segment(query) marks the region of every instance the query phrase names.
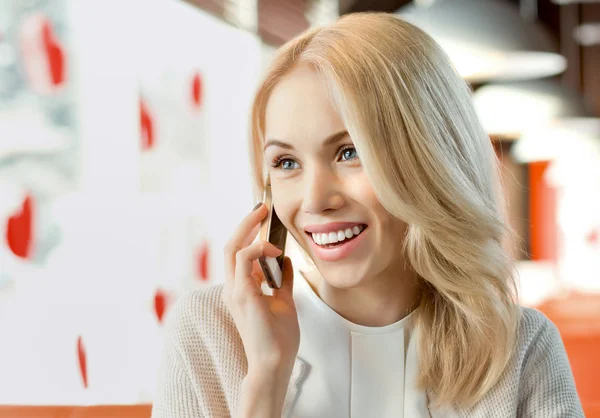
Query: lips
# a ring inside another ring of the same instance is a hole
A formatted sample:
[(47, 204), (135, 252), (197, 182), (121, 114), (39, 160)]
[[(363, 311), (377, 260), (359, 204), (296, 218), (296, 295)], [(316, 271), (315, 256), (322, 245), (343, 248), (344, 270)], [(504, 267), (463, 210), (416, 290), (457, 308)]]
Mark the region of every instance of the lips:
[(329, 244), (321, 245), (314, 241), (311, 235), (309, 235), (308, 240), (314, 256), (326, 262), (338, 262), (351, 257), (355, 252), (365, 240), (365, 236), (368, 235), (368, 227), (366, 227), (357, 235), (353, 236), (349, 239), (345, 239), (341, 242), (330, 245)]
[(308, 225), (303, 228), (307, 238), (311, 253), (317, 258), (327, 262), (336, 262), (352, 256), (356, 249), (360, 247), (367, 234), (368, 225), (361, 222), (332, 222), (328, 223)]

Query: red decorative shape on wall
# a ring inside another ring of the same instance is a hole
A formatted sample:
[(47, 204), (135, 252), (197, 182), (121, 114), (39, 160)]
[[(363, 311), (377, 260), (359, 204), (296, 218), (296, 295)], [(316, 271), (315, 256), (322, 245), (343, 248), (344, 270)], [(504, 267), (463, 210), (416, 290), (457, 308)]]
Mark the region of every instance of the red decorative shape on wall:
[(21, 206), (20, 211), (9, 218), (7, 226), (7, 240), (9, 249), (17, 256), (23, 258), (27, 258), (31, 255), (33, 228), (33, 199), (31, 196), (27, 196), (24, 200)]
[(198, 276), (201, 280), (206, 281), (209, 279), (209, 246), (205, 241), (201, 247), (198, 256)]
[(140, 99), (140, 113), (141, 135), (141, 144), (142, 150), (146, 150), (150, 149), (154, 146), (155, 142), (155, 134), (154, 123), (147, 106), (143, 99)]
[(594, 230), (587, 235), (586, 239), (589, 244), (594, 245), (598, 244), (600, 241), (600, 235), (597, 230)]
[(167, 299), (166, 295), (162, 290), (158, 289), (155, 293), (154, 298), (154, 308), (156, 316), (160, 324), (161, 323), (162, 323), (166, 307), (166, 299)]
[(51, 83), (55, 86), (61, 85), (65, 80), (65, 58), (64, 49), (56, 37), (51, 22), (47, 19), (45, 19), (42, 25), (41, 32), (42, 43), (47, 57)]
[(67, 66), (67, 60), (65, 50), (60, 40), (56, 36), (54, 27), (51, 20), (47, 16), (40, 14), (33, 14), (23, 21), (20, 31), (20, 44), (24, 61), (24, 68), (29, 80), (32, 89), (41, 94), (50, 94), (56, 91), (58, 87), (62, 86), (66, 80)]
[(203, 88), (202, 80), (199, 73), (195, 73), (192, 79), (192, 84), (191, 88), (192, 94), (192, 101), (195, 107), (201, 107), (203, 97), (202, 96), (203, 92)]
[(81, 375), (84, 388), (88, 388), (87, 365), (87, 361), (85, 348), (83, 344), (82, 338), (80, 335), (77, 340), (77, 353), (79, 368)]

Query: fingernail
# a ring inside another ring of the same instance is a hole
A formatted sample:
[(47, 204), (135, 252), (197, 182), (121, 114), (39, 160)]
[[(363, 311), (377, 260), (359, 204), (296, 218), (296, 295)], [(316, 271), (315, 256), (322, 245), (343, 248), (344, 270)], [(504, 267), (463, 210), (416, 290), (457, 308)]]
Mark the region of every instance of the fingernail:
[(254, 211), (258, 209), (262, 204), (262, 202), (259, 202), (253, 209), (252, 211)]

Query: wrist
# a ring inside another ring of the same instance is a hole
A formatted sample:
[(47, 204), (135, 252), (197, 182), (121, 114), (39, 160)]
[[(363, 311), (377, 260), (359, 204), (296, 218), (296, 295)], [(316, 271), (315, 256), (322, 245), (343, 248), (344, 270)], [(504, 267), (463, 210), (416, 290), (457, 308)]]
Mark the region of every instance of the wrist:
[(243, 418), (267, 417), (280, 418), (282, 413), (284, 401), (286, 396), (289, 379), (279, 374), (253, 371), (248, 373), (242, 381), (240, 411)]
[(289, 381), (293, 367), (293, 363), (289, 364), (284, 364), (282, 363), (272, 367), (263, 365), (259, 366), (254, 366), (250, 363), (247, 370), (246, 379), (257, 382), (257, 384), (274, 385), (285, 383), (286, 387)]
[(289, 382), (289, 375), (287, 376), (279, 374), (272, 374), (253, 372), (246, 375), (243, 380), (243, 388), (252, 393), (257, 393), (275, 400), (283, 400), (287, 391), (287, 387)]

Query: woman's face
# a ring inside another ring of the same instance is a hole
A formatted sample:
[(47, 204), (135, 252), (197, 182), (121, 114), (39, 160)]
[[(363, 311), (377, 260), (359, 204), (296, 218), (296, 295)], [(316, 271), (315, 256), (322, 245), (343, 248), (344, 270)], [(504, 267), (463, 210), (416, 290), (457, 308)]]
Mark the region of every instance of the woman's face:
[(380, 204), (364, 171), (359, 157), (341, 119), (330, 102), (323, 80), (308, 66), (298, 66), (275, 86), (268, 102), (266, 111), (265, 154), (271, 180), (274, 205), (279, 217), (298, 242), (310, 256), (326, 282), (335, 288), (351, 288), (382, 276), (394, 277), (404, 269), (401, 251), (406, 225), (389, 214)]

